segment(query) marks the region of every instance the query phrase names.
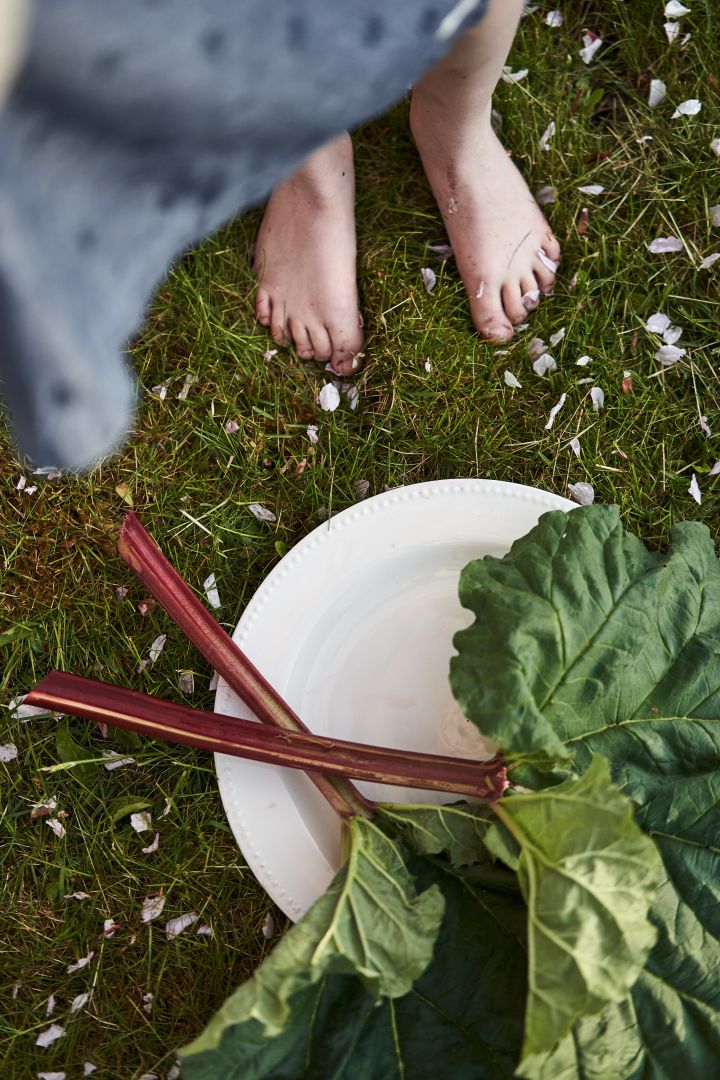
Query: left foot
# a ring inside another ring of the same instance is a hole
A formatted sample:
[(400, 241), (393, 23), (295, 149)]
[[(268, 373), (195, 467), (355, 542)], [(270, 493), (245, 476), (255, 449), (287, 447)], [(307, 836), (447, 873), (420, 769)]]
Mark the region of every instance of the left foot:
[(552, 291), (561, 248), (523, 179), (492, 129), (489, 105), (471, 126), (454, 123), (434, 99), (426, 100), (416, 88), (411, 107), (411, 128), (430, 184), (438, 204), (469, 300), (473, 322), (480, 335), (487, 340), (505, 340), (513, 336), (513, 326), (526, 320), (528, 312), (537, 305), (539, 297)]

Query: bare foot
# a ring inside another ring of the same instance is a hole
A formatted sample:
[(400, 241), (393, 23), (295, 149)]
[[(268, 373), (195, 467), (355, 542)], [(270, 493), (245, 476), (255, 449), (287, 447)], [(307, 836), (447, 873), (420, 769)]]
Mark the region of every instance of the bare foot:
[(561, 248), (522, 177), (491, 128), (489, 105), (470, 131), (454, 132), (441, 111), (413, 99), (411, 122), (413, 133), (431, 187), (441, 212), (469, 300), (473, 322), (480, 335), (487, 340), (505, 340), (513, 335), (513, 325), (524, 321), (541, 296), (552, 291)]
[(291, 342), (302, 359), (330, 360), (336, 371), (348, 375), (361, 366), (355, 357), (362, 350), (364, 341), (357, 289), (353, 159), (351, 138), (346, 133), (314, 152), (293, 175), (279, 185), (272, 193), (258, 234), (253, 270), (259, 284), (256, 300), (256, 317), (263, 326), (270, 327), (274, 340), (281, 344)]

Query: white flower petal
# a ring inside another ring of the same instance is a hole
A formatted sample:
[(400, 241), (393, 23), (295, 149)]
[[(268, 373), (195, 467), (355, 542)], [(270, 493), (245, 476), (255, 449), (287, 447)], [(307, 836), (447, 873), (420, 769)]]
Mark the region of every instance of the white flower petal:
[(539, 144), (539, 148), (543, 150), (549, 150), (549, 145), (550, 141), (556, 132), (556, 122), (551, 120), (540, 139)]
[(551, 408), (548, 420), (545, 426), (545, 430), (549, 430), (552, 428), (555, 418), (564, 405), (567, 395), (563, 392), (557, 404)]
[(576, 366), (585, 366), (591, 362), (591, 357), (587, 355), (583, 355), (576, 360)]
[(179, 687), (182, 692), (189, 696), (194, 693), (194, 672), (191, 670), (182, 670), (179, 674)]
[(581, 453), (580, 442), (578, 437), (574, 437), (574, 438), (570, 440), (569, 445), (571, 449), (577, 458), (579, 458)]
[(540, 206), (547, 205), (551, 205), (555, 203), (557, 199), (557, 191), (553, 186), (547, 185), (537, 190), (534, 197)]
[(78, 901), (82, 901), (90, 898), (90, 894), (82, 891), (79, 891), (68, 894), (64, 894), (64, 899), (74, 899)]
[(358, 385), (352, 384), (343, 389), (345, 395), (351, 411), (356, 411), (358, 407), (360, 395)]
[(144, 1011), (148, 1014), (150, 1014), (152, 1010), (154, 995), (152, 992), (148, 992), (143, 995), (142, 999), (143, 1003), (142, 1007)]
[(603, 39), (597, 35), (591, 32), (583, 33), (583, 48), (578, 52), (586, 65), (590, 64), (596, 54), (603, 44)]
[(55, 997), (53, 993), (47, 998), (45, 1017), (50, 1017), (54, 1011), (55, 1005)]
[(141, 919), (144, 923), (149, 922), (157, 918), (162, 912), (166, 902), (166, 898), (162, 896), (157, 896), (150, 898), (146, 898), (143, 902), (141, 912)]
[(139, 812), (131, 814), (130, 821), (132, 828), (137, 832), (149, 831), (152, 827), (152, 814), (148, 811)]
[(648, 102), (649, 107), (654, 108), (659, 106), (665, 100), (667, 92), (667, 87), (664, 81), (657, 79), (651, 79)]
[(324, 385), (320, 391), (317, 400), (322, 409), (326, 411), (334, 411), (340, 405), (340, 395), (338, 390), (334, 383), (330, 382)]
[(435, 272), (431, 268), (423, 267), (420, 271), (426, 291), (430, 294), (432, 293), (435, 287), (437, 278)]
[(240, 426), (235, 420), (229, 420), (225, 423), (224, 428), (227, 434), (231, 435), (236, 434)]
[(266, 940), (270, 940), (273, 936), (275, 932), (275, 920), (272, 912), (268, 912), (265, 917), (261, 930), (263, 936)]
[(590, 195), (601, 195), (605, 190), (604, 186), (599, 184), (591, 184), (589, 185), (579, 186), (577, 190), (582, 193)]
[(221, 605), (219, 594), (216, 584), (216, 577), (213, 572), (203, 581), (203, 587), (208, 602), (213, 609), (219, 609)]
[(202, 924), (197, 927), (196, 931), (196, 935), (203, 936), (214, 937), (214, 933), (211, 926), (207, 924)]
[(432, 370), (432, 366), (431, 361), (427, 357), (424, 362), (424, 370), (428, 373)]
[(541, 339), (537, 337), (531, 339), (528, 345), (528, 355), (531, 360), (536, 359), (546, 351), (546, 343)]
[(663, 334), (669, 328), (671, 321), (669, 317), (661, 312), (657, 312), (651, 316), (646, 322), (645, 327), (649, 332)]
[(90, 1000), (92, 991), (89, 992), (81, 993), (74, 998), (70, 1006), (71, 1015), (85, 1007)]
[(49, 817), (45, 819), (46, 824), (50, 827), (57, 837), (61, 838), (65, 836), (66, 830), (63, 824), (58, 819)]
[(83, 1066), (83, 1075), (86, 1076), (91, 1075), (98, 1068), (93, 1063), (89, 1062), (85, 1062)]
[(154, 839), (149, 846), (142, 848), (142, 852), (146, 854), (154, 853), (159, 848), (160, 833), (156, 831)]
[(680, 29), (679, 23), (672, 21), (664, 23), (664, 27), (668, 42), (672, 44), (677, 37)]
[(318, 427), (315, 425), (309, 425), (306, 430), (307, 436), (311, 444), (317, 444), (318, 440)]
[(133, 757), (122, 757), (117, 752), (107, 751), (108, 752), (103, 752), (102, 757), (108, 759), (104, 766), (108, 772), (136, 762)]
[(538, 304), (541, 294), (540, 289), (535, 289), (522, 294), (521, 301), (526, 310), (533, 310)]
[(528, 74), (528, 69), (523, 69), (513, 72), (510, 67), (506, 65), (502, 68), (501, 78), (503, 82), (513, 84), (518, 82), (525, 78)]
[(521, 384), (513, 373), (508, 370), (504, 370), (504, 382), (508, 387), (520, 389), (521, 388)]
[(193, 912), (182, 915), (168, 921), (165, 927), (167, 937), (170, 941), (198, 921), (199, 917), (196, 913)]
[(445, 244), (432, 245), (428, 245), (428, 250), (432, 251), (440, 256), (443, 261), (446, 261), (453, 256), (453, 250), (450, 244), (444, 243)]
[(668, 0), (664, 12), (666, 18), (673, 19), (677, 19), (690, 13), (691, 9), (687, 8), (677, 0)]
[(716, 252), (703, 259), (700, 265), (700, 269), (709, 269), (720, 257), (720, 252)]
[(154, 663), (159, 657), (165, 645), (166, 639), (166, 634), (162, 634), (156, 637), (150, 647), (149, 654), (149, 659), (151, 663)]
[(554, 372), (557, 367), (556, 361), (552, 355), (548, 353), (543, 353), (533, 364), (533, 369), (536, 374), (541, 377), (545, 375), (549, 372)]
[(681, 327), (674, 326), (670, 325), (663, 333), (663, 339), (666, 344), (673, 345), (681, 338), (683, 331)]
[(548, 12), (545, 18), (545, 24), (552, 28), (558, 28), (562, 26), (564, 21), (562, 13), (558, 10), (553, 10)]
[(720, 138), (715, 138), (710, 142), (710, 147), (712, 151), (716, 156), (720, 156)]
[(89, 965), (95, 954), (93, 949), (88, 954), (67, 966), (66, 970), (68, 974), (73, 974), (74, 972), (82, 969)]
[(678, 362), (686, 354), (686, 350), (673, 345), (662, 345), (655, 354), (655, 359), (665, 366), (670, 366)]
[(63, 1071), (42, 1071), (37, 1073), (38, 1080), (66, 1080), (66, 1073)]
[(558, 345), (564, 338), (566, 334), (566, 329), (567, 328), (563, 327), (553, 334), (550, 338), (550, 346), (553, 347)]
[(593, 486), (586, 482), (580, 481), (576, 483), (568, 485), (568, 489), (574, 500), (582, 506), (588, 506), (592, 504), (595, 498)]
[(539, 248), (537, 254), (540, 260), (546, 268), (554, 273), (558, 270), (559, 263), (548, 256), (544, 248)]
[(702, 103), (697, 99), (689, 99), (679, 104), (670, 119), (674, 119), (680, 116), (693, 116), (698, 114), (702, 108)]
[(257, 520), (267, 522), (273, 523), (277, 521), (277, 517), (274, 512), (260, 504), (255, 503), (248, 505), (248, 510)]
[(702, 503), (702, 496), (695, 473), (692, 477), (688, 492), (699, 505)]
[(8, 762), (17, 759), (18, 755), (18, 751), (17, 746), (12, 743), (0, 745), (0, 762)]
[(683, 242), (677, 237), (670, 236), (665, 238), (661, 237), (656, 238), (647, 246), (650, 253), (654, 254), (676, 252), (684, 250)]
[(707, 417), (703, 415), (699, 415), (699, 423), (702, 431), (707, 437), (711, 437), (712, 433), (708, 423)]
[(598, 411), (603, 407), (605, 398), (603, 390), (598, 386), (593, 386), (590, 391), (590, 395), (594, 411)]
[(716, 228), (720, 228), (720, 204), (718, 204), (709, 208), (709, 217), (711, 225)]
[(710, 471), (709, 474), (711, 476), (717, 475), (720, 471), (720, 461), (715, 462)]

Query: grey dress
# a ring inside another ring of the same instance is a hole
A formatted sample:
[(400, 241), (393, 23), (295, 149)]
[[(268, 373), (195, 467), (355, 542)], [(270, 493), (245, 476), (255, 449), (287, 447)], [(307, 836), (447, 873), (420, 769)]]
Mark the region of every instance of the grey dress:
[(485, 0), (208, 0), (37, 0), (27, 56), (0, 120), (0, 382), (16, 443), (35, 465), (82, 469), (116, 448), (129, 426), (137, 395), (125, 352), (128, 340), (142, 322), (149, 297), (175, 257), (227, 219), (258, 202), (314, 148), (332, 136), (383, 111), (483, 13)]

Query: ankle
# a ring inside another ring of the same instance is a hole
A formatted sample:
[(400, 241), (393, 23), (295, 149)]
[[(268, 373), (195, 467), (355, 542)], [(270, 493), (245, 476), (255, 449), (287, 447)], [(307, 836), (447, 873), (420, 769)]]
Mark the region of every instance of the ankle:
[(285, 187), (321, 206), (325, 203), (337, 198), (338, 189), (346, 187), (352, 189), (354, 185), (354, 175), (352, 142), (348, 132), (343, 134), (325, 144), (308, 156), (295, 172), (278, 186)]

